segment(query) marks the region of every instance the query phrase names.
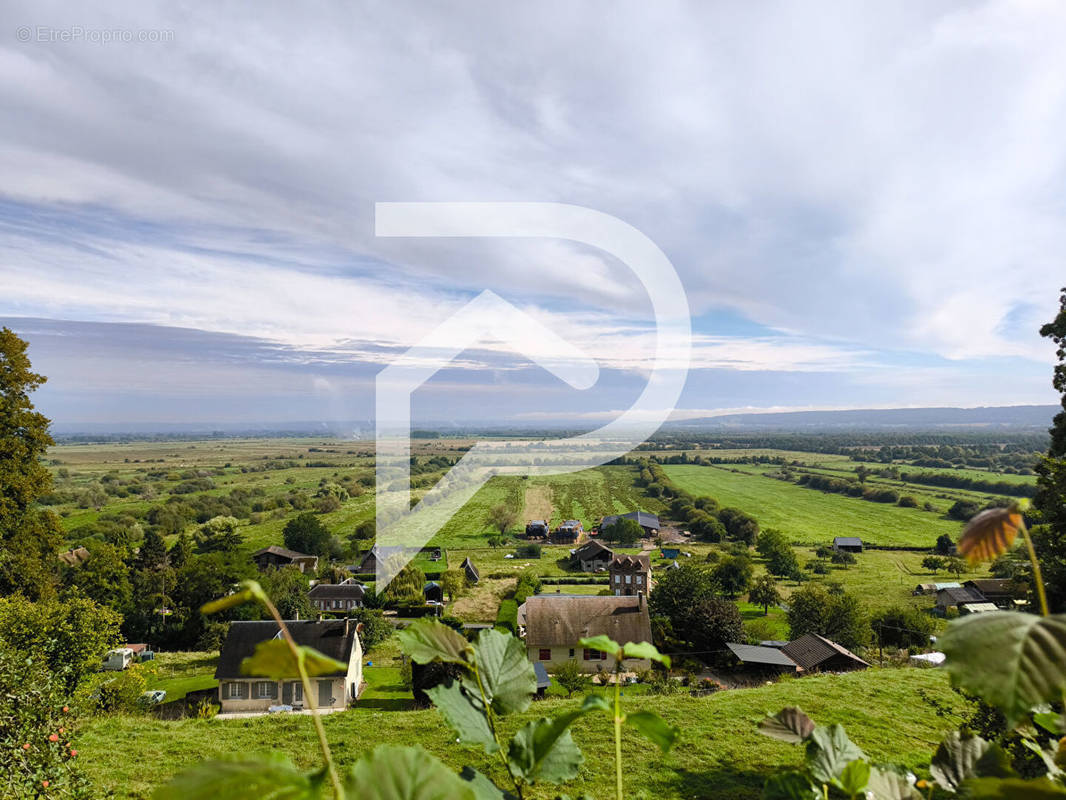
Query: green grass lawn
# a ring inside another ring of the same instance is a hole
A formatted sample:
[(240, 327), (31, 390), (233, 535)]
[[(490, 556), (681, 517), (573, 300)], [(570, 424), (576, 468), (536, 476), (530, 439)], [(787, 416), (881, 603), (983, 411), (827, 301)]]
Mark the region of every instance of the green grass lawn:
[[(949, 688), (946, 674), (939, 670), (873, 669), (859, 673), (805, 677), (751, 689), (723, 691), (707, 697), (641, 695), (627, 690), (627, 710), (653, 709), (682, 730), (677, 745), (666, 756), (628, 729), (622, 745), (628, 797), (757, 799), (766, 775), (801, 763), (802, 749), (759, 736), (755, 726), (764, 713), (797, 704), (821, 723), (840, 722), (874, 761), (899, 763), (925, 775), (931, 754), (943, 733), (959, 722), (965, 701)], [(306, 716), (276, 716), (239, 720), (186, 720), (167, 722), (145, 717), (108, 716), (90, 721), (78, 738), (81, 765), (102, 790), (113, 790), (117, 798), (147, 798), (154, 787), (180, 769), (203, 759), (230, 754), (281, 752), (306, 769), (319, 764), (312, 721)], [(419, 744), (457, 769), (467, 763), (501, 780), (499, 761), (477, 748), (459, 746), (435, 710), (398, 711), (364, 703), (352, 711), (327, 716), (323, 722), (339, 763), (348, 765), (381, 743)], [(606, 716), (596, 715), (578, 722), (573, 733), (586, 758), (578, 780), (564, 787), (535, 787), (532, 798), (554, 798), (561, 788), (572, 796), (587, 792), (596, 797), (606, 796), (614, 770), (612, 728)], [(535, 717), (575, 707), (581, 701), (549, 698), (535, 703), (527, 712), (505, 720), (504, 729), (508, 734)], [(938, 717), (921, 693), (954, 710), (947, 719)]]
[(162, 689), (167, 692), (165, 703), (182, 699), (188, 692), (217, 687), (218, 683), (214, 677), (214, 673), (218, 656), (218, 652), (157, 652), (154, 663), (155, 675), (148, 680), (148, 689)]
[(817, 491), (755, 473), (715, 466), (667, 465), (664, 470), (678, 487), (695, 495), (710, 495), (723, 506), (737, 507), (756, 517), (762, 528), (777, 528), (795, 542), (807, 544), (829, 544), (835, 536), (857, 536), (870, 544), (932, 547), (939, 535), (946, 533), (954, 538), (960, 533), (961, 524), (927, 512)]

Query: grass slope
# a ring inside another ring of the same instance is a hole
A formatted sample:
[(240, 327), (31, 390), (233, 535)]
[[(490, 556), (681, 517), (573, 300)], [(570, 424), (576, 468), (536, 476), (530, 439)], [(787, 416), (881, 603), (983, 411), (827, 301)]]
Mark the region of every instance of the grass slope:
[[(666, 757), (630, 729), (624, 733), (623, 751), (628, 797), (757, 799), (766, 775), (800, 763), (802, 750), (758, 735), (755, 725), (764, 713), (797, 704), (821, 723), (842, 722), (855, 742), (875, 760), (902, 764), (923, 774), (938, 740), (959, 718), (940, 718), (922, 698), (922, 693), (961, 713), (963, 699), (949, 689), (946, 675), (939, 670), (873, 669), (858, 674), (813, 676), (752, 689), (725, 691), (708, 697), (627, 695), (626, 710), (653, 709), (682, 730), (678, 743)], [(80, 735), (81, 764), (101, 788), (114, 790), (117, 798), (147, 798), (154, 787), (182, 768), (209, 757), (260, 752), (284, 752), (303, 768), (317, 766), (317, 749), (311, 721), (307, 716), (266, 717), (242, 720), (186, 720), (166, 723), (147, 717), (109, 716), (92, 721)], [(324, 725), (340, 764), (348, 765), (381, 743), (419, 744), (457, 769), (467, 763), (500, 780), (499, 762), (476, 748), (459, 747), (436, 711), (396, 711), (383, 709), (382, 697), (346, 713), (327, 716)], [(578, 780), (564, 788), (572, 796), (586, 792), (602, 798), (613, 777), (613, 732), (607, 716), (596, 715), (576, 724), (574, 736), (587, 758)], [(549, 699), (535, 703), (526, 713), (505, 720), (507, 734), (536, 716), (576, 707), (580, 700)], [(535, 798), (555, 797), (560, 789), (546, 785), (533, 792)]]

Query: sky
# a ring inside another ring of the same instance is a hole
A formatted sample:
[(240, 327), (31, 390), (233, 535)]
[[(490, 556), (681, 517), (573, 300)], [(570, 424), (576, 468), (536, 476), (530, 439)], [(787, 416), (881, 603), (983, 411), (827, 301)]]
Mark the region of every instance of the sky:
[(607, 420), (630, 406), (642, 392), (653, 363), (656, 337), (648, 294), (627, 265), (601, 250), (558, 239), (381, 238), (374, 235), (375, 203), (399, 201), (554, 202), (588, 207), (633, 225), (661, 249), (680, 277), (691, 317), (692, 347), (687, 381), (673, 417), (692, 418), (739, 410), (1052, 404), (1053, 346), (1037, 330), (1054, 316), (1066, 268), (1066, 3), (1038, 2), (496, 3), (431, 4), (408, 2), (206, 4), (137, 2), (88, 5), (0, 1), (0, 321), (28, 340), (34, 366), (50, 378), (35, 402), (58, 423), (100, 425), (370, 420), (377, 373), (487, 288), (597, 361), (600, 379), (589, 389), (575, 389), (495, 338), (467, 351), (416, 392), (414, 422)]

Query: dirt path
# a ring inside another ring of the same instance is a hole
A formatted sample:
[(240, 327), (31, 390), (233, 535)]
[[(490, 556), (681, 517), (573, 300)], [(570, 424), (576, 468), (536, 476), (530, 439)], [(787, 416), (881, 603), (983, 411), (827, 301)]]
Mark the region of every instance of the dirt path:
[(546, 484), (531, 485), (526, 488), (524, 500), (525, 505), (521, 522), (538, 519), (547, 521), (550, 526), (553, 509), (551, 494), (551, 486)]

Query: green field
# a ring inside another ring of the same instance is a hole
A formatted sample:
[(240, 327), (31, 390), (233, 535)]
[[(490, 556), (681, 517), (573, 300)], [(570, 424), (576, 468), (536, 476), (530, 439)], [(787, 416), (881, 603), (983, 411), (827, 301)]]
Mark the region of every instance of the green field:
[[(947, 676), (941, 671), (903, 668), (787, 680), (753, 689), (727, 690), (704, 698), (626, 694), (627, 710), (653, 709), (682, 730), (674, 750), (666, 756), (635, 734), (627, 731), (623, 748), (628, 797), (686, 798), (709, 797), (740, 800), (759, 797), (762, 782), (768, 774), (799, 764), (802, 750), (758, 735), (755, 725), (764, 713), (797, 704), (821, 723), (842, 722), (855, 742), (875, 761), (900, 763), (924, 775), (932, 752), (944, 732), (961, 720), (954, 714), (941, 719), (922, 697), (921, 692), (959, 713), (964, 707), (962, 698), (948, 687)], [(314, 767), (317, 750), (311, 720), (305, 716), (264, 717), (238, 720), (188, 720), (165, 722), (146, 717), (110, 716), (92, 720), (80, 735), (80, 762), (101, 788), (114, 790), (117, 798), (148, 798), (152, 788), (183, 767), (214, 756), (262, 752), (284, 752), (303, 768)], [(346, 766), (381, 743), (419, 744), (457, 768), (467, 763), (499, 779), (499, 762), (475, 748), (460, 747), (435, 710), (401, 711), (382, 706), (382, 697), (343, 714), (328, 715), (323, 722), (338, 760)], [(578, 780), (564, 788), (572, 796), (585, 792), (601, 798), (613, 774), (611, 727), (608, 718), (596, 715), (576, 724), (574, 737), (587, 758)], [(508, 733), (534, 717), (576, 706), (580, 700), (548, 699), (536, 702), (527, 712), (505, 721)], [(559, 793), (555, 787), (538, 788), (532, 797), (549, 798)]]
[(737, 507), (753, 515), (763, 528), (776, 528), (785, 533), (793, 542), (808, 544), (829, 544), (835, 536), (858, 536), (871, 545), (932, 547), (938, 535), (947, 534), (955, 538), (960, 530), (960, 523), (922, 510), (872, 502), (843, 495), (826, 493), (747, 471), (720, 466), (668, 465), (664, 467), (671, 480), (680, 488), (696, 496), (707, 495), (715, 498), (723, 506)]

